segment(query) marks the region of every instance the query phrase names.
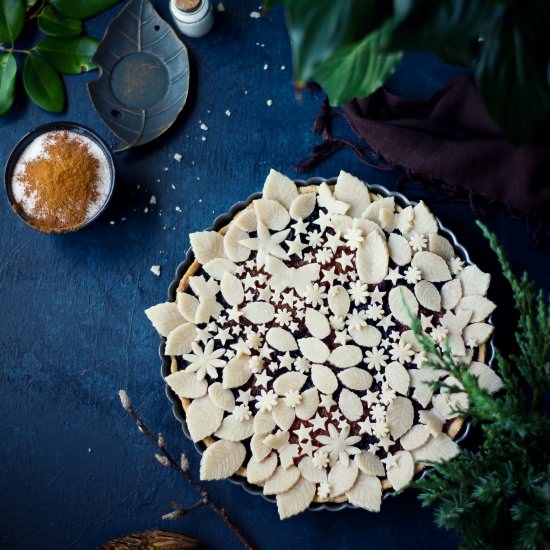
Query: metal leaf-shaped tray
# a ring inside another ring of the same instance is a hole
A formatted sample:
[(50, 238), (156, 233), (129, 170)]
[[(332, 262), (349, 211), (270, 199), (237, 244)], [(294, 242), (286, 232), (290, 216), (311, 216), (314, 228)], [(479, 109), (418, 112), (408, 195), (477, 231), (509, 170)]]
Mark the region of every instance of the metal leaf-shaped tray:
[[(255, 193), (242, 202), (237, 203), (225, 214), (218, 216), (208, 230), (218, 231), (229, 223), (239, 212), (245, 208), (254, 200), (261, 197), (261, 193)], [(181, 279), (196, 259), (190, 247), (184, 260), (176, 269), (175, 278), (171, 283), (168, 290), (168, 301), (175, 301), (177, 289)], [(173, 413), (181, 424), (184, 434), (191, 440), (187, 427), (184, 411), (181, 400), (166, 383), (166, 394), (172, 403)], [(392, 191), (381, 185), (375, 184), (368, 184), (369, 191), (383, 196), (393, 196), (397, 205), (404, 207), (418, 204), (410, 200), (400, 193)], [(454, 234), (441, 223), (438, 218), (439, 233), (450, 241), (460, 257), (468, 266), (473, 264), (466, 249), (458, 242)], [(226, 480), (242, 486), (248, 493), (262, 496), (266, 501), (273, 502), (277, 501), (274, 496), (267, 496), (263, 494), (261, 487), (249, 483), (245, 477), (235, 474)], [(348, 501), (339, 503), (335, 502), (322, 503), (313, 501), (308, 509), (314, 511), (324, 510), (339, 511), (348, 508), (355, 508)], [(166, 339), (161, 337), (159, 353), (162, 364), (161, 373), (163, 379), (171, 373), (171, 357), (164, 354)], [(323, 182), (335, 184), (336, 178), (329, 179), (316, 177), (305, 180), (294, 180), (298, 186), (318, 185)], [(470, 430), (470, 423), (466, 420), (453, 440), (458, 443), (466, 439)], [(487, 344), (485, 363), (491, 365), (494, 355), (494, 347), (491, 339)], [(201, 455), (207, 447), (202, 440), (193, 444)], [(428, 467), (417, 475), (420, 479), (434, 468)], [(385, 491), (383, 495), (384, 499), (396, 494), (394, 491)]]
[(179, 39), (172, 28), (158, 15), (149, 0), (130, 0), (109, 26), (92, 60), (100, 69), (100, 78), (88, 84), (88, 91), (93, 105), (111, 131), (118, 137), (122, 144), (117, 150), (122, 151), (155, 139), (171, 126), (184, 106), (187, 99), (189, 84), (189, 61), (186, 47)]

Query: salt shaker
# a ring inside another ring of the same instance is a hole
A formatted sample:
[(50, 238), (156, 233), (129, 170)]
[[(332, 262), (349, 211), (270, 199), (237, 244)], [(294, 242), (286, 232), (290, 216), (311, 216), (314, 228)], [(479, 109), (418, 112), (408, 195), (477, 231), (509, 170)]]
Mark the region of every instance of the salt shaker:
[(170, 0), (170, 9), (175, 23), (180, 32), (190, 37), (199, 37), (208, 33), (212, 28), (214, 21), (214, 16), (212, 4), (209, 0)]

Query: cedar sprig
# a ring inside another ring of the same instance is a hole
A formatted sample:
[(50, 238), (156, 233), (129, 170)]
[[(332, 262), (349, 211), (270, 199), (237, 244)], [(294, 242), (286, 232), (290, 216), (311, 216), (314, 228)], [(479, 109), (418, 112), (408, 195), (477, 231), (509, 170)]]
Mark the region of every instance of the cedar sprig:
[(442, 351), (422, 330), (419, 319), (414, 320), (413, 329), (427, 356), (426, 365), (444, 371), (459, 382), (459, 387), (451, 378), (431, 384), (436, 388), (451, 392), (464, 391), (468, 397), (468, 408), (459, 414), (480, 428), (483, 440), (477, 451), (463, 450), (459, 456), (449, 462), (433, 465), (433, 471), (415, 483), (423, 506), (434, 506), (435, 523), (442, 528), (457, 530), (463, 548), (511, 548), (524, 549), (547, 548), (550, 540), (550, 423), (544, 409), (544, 400), (548, 398), (550, 386), (550, 304), (542, 291), (536, 289), (525, 272), (519, 280), (514, 274), (501, 246), (484, 225), (477, 222), (498, 258), (504, 275), (510, 284), (518, 316), (515, 335), (518, 351), (507, 356), (496, 349), (494, 367), (503, 382), (503, 390), (497, 395), (491, 395), (480, 386), (465, 364), (455, 361), (448, 348)]

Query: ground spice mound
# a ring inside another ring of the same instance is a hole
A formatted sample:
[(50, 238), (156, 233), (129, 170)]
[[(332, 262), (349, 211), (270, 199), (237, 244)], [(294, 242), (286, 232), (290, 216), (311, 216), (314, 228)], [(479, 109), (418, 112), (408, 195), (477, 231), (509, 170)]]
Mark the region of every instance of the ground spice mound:
[(16, 201), (16, 207), (33, 226), (42, 231), (51, 232), (61, 229), (76, 228), (86, 222), (100, 208), (96, 207), (104, 195), (105, 180), (104, 157), (96, 144), (84, 136), (68, 131), (53, 131), (39, 137), (28, 148), (22, 156), (15, 171), (13, 188)]

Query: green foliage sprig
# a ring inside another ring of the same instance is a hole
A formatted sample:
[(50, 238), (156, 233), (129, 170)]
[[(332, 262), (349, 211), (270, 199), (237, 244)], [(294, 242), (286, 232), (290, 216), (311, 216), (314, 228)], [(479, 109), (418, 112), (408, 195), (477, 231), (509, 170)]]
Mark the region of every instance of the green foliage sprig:
[(462, 548), (501, 548), (536, 549), (548, 547), (550, 539), (550, 423), (544, 409), (544, 399), (548, 397), (550, 388), (550, 306), (542, 291), (537, 291), (525, 272), (520, 279), (516, 278), (495, 236), (482, 224), (478, 223), (499, 260), (504, 275), (510, 284), (519, 318), (515, 335), (518, 352), (507, 357), (496, 349), (495, 369), (502, 379), (504, 389), (496, 396), (485, 391), (465, 365), (455, 361), (448, 350), (440, 351), (430, 338), (423, 333), (418, 319), (413, 323), (416, 336), (429, 358), (427, 366), (445, 371), (461, 383), (461, 389), (444, 382), (435, 384), (450, 391), (465, 391), (469, 399), (468, 409), (459, 413), (479, 427), (483, 436), (483, 442), (477, 451), (462, 450), (459, 456), (449, 462), (433, 465), (434, 471), (415, 483), (423, 506), (435, 506), (435, 522), (442, 528), (456, 530), (462, 539)]
[[(83, 19), (94, 16), (118, 2), (117, 0), (0, 0), (0, 115), (5, 114), (12, 106), (15, 96), (18, 67), (16, 56), (24, 57), (23, 72), (23, 82), (26, 93), (35, 104), (48, 111), (59, 112), (63, 110), (65, 103), (65, 92), (61, 74), (78, 74), (96, 68), (91, 60), (99, 43), (96, 39), (83, 34)], [(37, 24), (39, 30), (45, 35), (30, 49), (16, 48), (16, 42), (25, 27), (33, 22)]]
[[(402, 50), (432, 51), (446, 62), (473, 68), (478, 87), (489, 112), (508, 138), (514, 142), (529, 142), (550, 111), (550, 42), (546, 37), (550, 23), (550, 2), (546, 0), (500, 0), (494, 3), (483, 0), (345, 0), (278, 0), (284, 5), (292, 48), (295, 81), (299, 87), (310, 78), (316, 79), (324, 89), (333, 105), (339, 105), (354, 97), (363, 97), (373, 92), (392, 74), (400, 59)], [(278, 1), (266, 0), (266, 9)]]

